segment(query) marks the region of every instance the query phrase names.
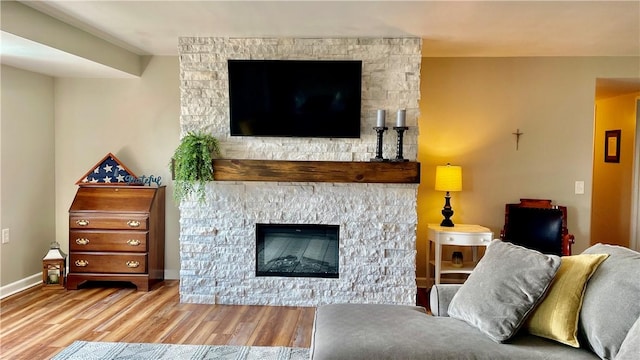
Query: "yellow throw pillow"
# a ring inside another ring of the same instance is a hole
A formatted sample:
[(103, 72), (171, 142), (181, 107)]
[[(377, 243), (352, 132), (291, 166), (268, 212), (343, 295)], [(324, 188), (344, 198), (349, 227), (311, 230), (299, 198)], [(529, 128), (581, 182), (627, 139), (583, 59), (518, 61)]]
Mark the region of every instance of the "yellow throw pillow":
[(571, 256), (565, 256), (561, 258), (561, 265), (544, 299), (532, 313), (525, 326), (529, 333), (575, 347), (579, 347), (577, 332), (579, 316), (586, 284), (599, 265), (610, 255), (607, 254), (583, 254)]

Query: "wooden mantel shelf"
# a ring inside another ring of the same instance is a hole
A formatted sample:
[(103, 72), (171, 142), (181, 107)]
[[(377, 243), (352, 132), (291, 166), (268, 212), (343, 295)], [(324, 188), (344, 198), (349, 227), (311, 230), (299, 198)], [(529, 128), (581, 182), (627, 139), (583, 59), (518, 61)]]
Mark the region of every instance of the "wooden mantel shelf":
[(300, 161), (232, 159), (217, 159), (213, 161), (214, 167), (214, 181), (260, 181), (283, 182), (325, 182), (348, 183), (420, 183), (420, 162), (370, 162), (328, 161)]

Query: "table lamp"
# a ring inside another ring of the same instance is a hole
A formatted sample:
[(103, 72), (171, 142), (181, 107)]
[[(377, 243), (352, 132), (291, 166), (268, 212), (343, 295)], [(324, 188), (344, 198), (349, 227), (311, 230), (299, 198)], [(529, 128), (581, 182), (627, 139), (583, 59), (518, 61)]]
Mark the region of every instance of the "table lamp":
[(446, 166), (437, 166), (436, 168), (435, 191), (446, 191), (444, 208), (441, 212), (444, 218), (440, 225), (446, 227), (453, 227), (454, 225), (450, 218), (454, 213), (450, 204), (450, 191), (462, 191), (462, 170), (460, 166), (453, 166), (448, 163)]

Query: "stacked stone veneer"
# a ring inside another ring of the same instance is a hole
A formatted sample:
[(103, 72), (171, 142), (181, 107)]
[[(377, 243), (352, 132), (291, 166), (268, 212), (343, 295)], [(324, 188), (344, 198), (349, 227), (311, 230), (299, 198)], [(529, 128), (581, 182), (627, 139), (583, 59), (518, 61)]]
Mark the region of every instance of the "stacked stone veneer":
[[(284, 182), (212, 182), (207, 187), (207, 204), (184, 200), (180, 206), (180, 297), (182, 302), (236, 304), (291, 305), (308, 306), (338, 302), (415, 304), (415, 261), (417, 184), (298, 183)], [(406, 109), (408, 130), (404, 135), (403, 157), (415, 160), (417, 153), (417, 124), (420, 81), (421, 40), (417, 38), (349, 38), (329, 39), (188, 37), (179, 39), (181, 104), (181, 129), (183, 134), (189, 131), (205, 131), (219, 138), (224, 158), (297, 160), (367, 161), (375, 156), (376, 142), (375, 126), (377, 109), (387, 109), (387, 125), (391, 129), (385, 133), (383, 156), (389, 159), (396, 156), (396, 134), (391, 128), (395, 123), (397, 109)], [(363, 61), (361, 135), (359, 139), (231, 137), (229, 133), (227, 59), (354, 59)], [(256, 223), (311, 224), (340, 224), (339, 267), (339, 279), (276, 277), (255, 277), (255, 227)]]

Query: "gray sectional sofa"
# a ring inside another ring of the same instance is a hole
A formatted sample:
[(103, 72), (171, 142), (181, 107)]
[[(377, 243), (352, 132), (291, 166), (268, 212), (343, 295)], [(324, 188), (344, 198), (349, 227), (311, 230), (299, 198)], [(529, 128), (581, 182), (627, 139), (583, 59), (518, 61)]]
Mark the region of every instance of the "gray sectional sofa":
[[(431, 314), (421, 307), (414, 306), (379, 304), (331, 304), (318, 307), (313, 330), (311, 360), (345, 359), (534, 359), (593, 359), (640, 360), (640, 253), (622, 247), (598, 244), (584, 251), (588, 258), (601, 257), (596, 265), (590, 265), (584, 284), (578, 290), (582, 299), (578, 303), (574, 318), (564, 316), (560, 304), (567, 296), (563, 293), (558, 300), (556, 290), (563, 282), (570, 286), (576, 284), (564, 267), (565, 261), (584, 259), (585, 255), (561, 261), (562, 267), (554, 256), (546, 258), (536, 255), (533, 262), (519, 249), (496, 240), (492, 242), (478, 266), (463, 285), (438, 285), (433, 287), (430, 294)], [(549, 302), (553, 302), (550, 313), (543, 320), (558, 323), (569, 328), (569, 338), (575, 334), (574, 345), (566, 345), (567, 340), (553, 339), (555, 335), (532, 335), (534, 320)], [(536, 268), (550, 268), (533, 276), (539, 278), (551, 275), (552, 279), (547, 286), (529, 284)], [(512, 282), (516, 283), (515, 290), (508, 288)], [(503, 257), (517, 257), (509, 261)]]

